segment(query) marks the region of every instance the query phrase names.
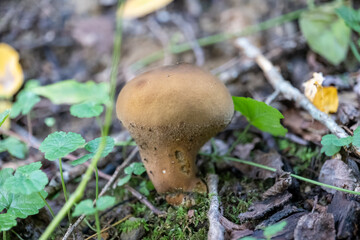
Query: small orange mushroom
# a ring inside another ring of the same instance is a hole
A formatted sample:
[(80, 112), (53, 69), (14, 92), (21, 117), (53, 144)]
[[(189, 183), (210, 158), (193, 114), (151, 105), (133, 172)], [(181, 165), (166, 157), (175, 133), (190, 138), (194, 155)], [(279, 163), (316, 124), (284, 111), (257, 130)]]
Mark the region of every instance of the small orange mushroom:
[(187, 204), (192, 192), (207, 193), (206, 184), (200, 179), (196, 177), (197, 171), (195, 162), (197, 153), (201, 146), (230, 123), (234, 110), (232, 98), (223, 83), (210, 74), (195, 66), (187, 64), (163, 67), (140, 75), (126, 84), (119, 94), (116, 106), (117, 116), (133, 137), (139, 147), (140, 155), (149, 176), (159, 194), (166, 194), (166, 198), (169, 203), (174, 205)]

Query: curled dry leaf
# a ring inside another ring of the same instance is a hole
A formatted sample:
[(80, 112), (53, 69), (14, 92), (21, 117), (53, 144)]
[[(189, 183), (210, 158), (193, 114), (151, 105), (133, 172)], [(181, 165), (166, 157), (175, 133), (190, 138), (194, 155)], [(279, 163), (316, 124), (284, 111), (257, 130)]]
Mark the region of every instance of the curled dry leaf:
[(305, 89), (304, 92), (305, 95), (314, 105), (316, 107), (321, 111), (327, 113), (334, 113), (337, 111), (339, 103), (338, 97), (337, 90), (336, 88), (331, 86), (327, 87), (323, 87), (322, 84), (324, 80), (322, 73), (314, 73), (313, 78), (304, 83), (303, 85)]
[(139, 18), (156, 11), (157, 10), (164, 7), (173, 1), (174, 0), (129, 0), (124, 4), (124, 8), (119, 10), (118, 15), (122, 15), (123, 18), (128, 19)]
[(264, 193), (262, 197), (265, 199), (269, 197), (274, 196), (277, 194), (281, 193), (288, 189), (288, 187), (292, 184), (292, 180), (291, 176), (289, 172), (278, 171), (277, 174), (277, 178), (275, 184), (266, 191)]
[(19, 90), (23, 83), (23, 72), (20, 64), (19, 63), (19, 55), (17, 51), (9, 45), (4, 43), (0, 43), (0, 97), (10, 98)]

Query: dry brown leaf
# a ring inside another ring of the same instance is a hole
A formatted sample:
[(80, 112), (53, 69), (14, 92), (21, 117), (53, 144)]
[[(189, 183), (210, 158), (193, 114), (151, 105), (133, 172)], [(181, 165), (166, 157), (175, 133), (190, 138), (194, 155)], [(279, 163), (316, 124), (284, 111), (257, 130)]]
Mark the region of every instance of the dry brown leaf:
[[(319, 181), (323, 183), (351, 190), (355, 190), (355, 187), (359, 186), (359, 181), (354, 175), (350, 167), (341, 160), (334, 158), (336, 159), (331, 159), (326, 161), (323, 165), (320, 171), (319, 177)], [(330, 193), (334, 193), (337, 191), (336, 190), (328, 188), (322, 187), (324, 190)]]
[(10, 98), (19, 90), (23, 83), (23, 72), (20, 64), (19, 63), (19, 55), (17, 51), (9, 45), (4, 43), (0, 43), (0, 97)]
[[(159, 9), (164, 7), (173, 1), (174, 0), (127, 0), (122, 11), (122, 17), (126, 19), (130, 19), (142, 17), (153, 12), (154, 12)], [(120, 11), (119, 9), (118, 15), (120, 15)]]

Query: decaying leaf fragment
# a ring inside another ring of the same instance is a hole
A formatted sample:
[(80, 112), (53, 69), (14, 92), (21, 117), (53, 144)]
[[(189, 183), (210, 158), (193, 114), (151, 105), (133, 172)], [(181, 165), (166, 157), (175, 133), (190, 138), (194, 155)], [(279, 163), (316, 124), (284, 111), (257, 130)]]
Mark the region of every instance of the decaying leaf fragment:
[[(173, 1), (174, 0), (128, 0), (124, 5), (124, 7), (122, 11), (122, 17), (126, 19), (130, 19), (142, 17), (153, 12), (154, 12), (159, 9), (162, 8)], [(120, 12), (117, 13), (120, 15)]]
[(19, 63), (19, 55), (16, 50), (9, 45), (4, 43), (0, 43), (0, 97), (7, 98), (11, 97), (19, 90), (22, 85), (23, 81), (23, 72), (20, 64)]
[(304, 88), (305, 88), (304, 93), (305, 95), (314, 105), (316, 107), (321, 111), (327, 113), (334, 113), (337, 111), (339, 103), (338, 97), (337, 90), (336, 88), (331, 86), (327, 87), (322, 87), (322, 83), (324, 79), (322, 73), (314, 73), (313, 78), (303, 84)]

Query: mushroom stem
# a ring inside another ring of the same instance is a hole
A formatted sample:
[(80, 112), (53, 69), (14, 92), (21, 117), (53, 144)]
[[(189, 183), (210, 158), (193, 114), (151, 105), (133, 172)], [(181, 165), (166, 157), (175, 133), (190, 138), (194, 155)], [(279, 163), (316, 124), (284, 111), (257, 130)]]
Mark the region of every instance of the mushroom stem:
[(156, 147), (149, 151), (143, 152), (140, 153), (148, 174), (158, 193), (162, 194), (166, 193), (191, 192), (196, 191), (194, 192), (207, 193), (206, 186), (196, 175), (197, 169), (195, 163), (196, 155), (197, 151), (185, 151), (178, 146), (168, 147), (163, 148), (161, 152), (158, 152)]

